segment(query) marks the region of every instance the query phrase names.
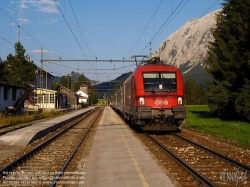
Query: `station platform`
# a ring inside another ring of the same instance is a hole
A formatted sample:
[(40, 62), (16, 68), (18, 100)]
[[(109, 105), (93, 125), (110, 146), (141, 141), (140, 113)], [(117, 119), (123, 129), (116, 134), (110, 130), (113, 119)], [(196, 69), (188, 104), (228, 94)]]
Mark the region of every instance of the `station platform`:
[(158, 164), (156, 159), (136, 137), (131, 132), (128, 125), (116, 114), (110, 106), (106, 106), (101, 120), (97, 128), (91, 148), (82, 170), (84, 174), (84, 183), (77, 186), (82, 187), (101, 187), (105, 186), (110, 187), (125, 186), (132, 187), (130, 186), (138, 187), (142, 186), (147, 187), (151, 186), (156, 187), (168, 186), (166, 187), (180, 186), (171, 176), (167, 171)]
[(0, 136), (0, 145), (17, 146), (17, 147), (21, 146), (25, 146), (34, 141), (61, 127), (62, 126), (70, 121), (74, 120), (75, 119), (86, 112), (92, 109), (93, 109), (93, 107), (89, 107), (89, 108), (80, 109), (65, 115), (54, 118), (53, 119), (37, 123), (30, 126), (19, 129), (8, 133), (4, 135)]

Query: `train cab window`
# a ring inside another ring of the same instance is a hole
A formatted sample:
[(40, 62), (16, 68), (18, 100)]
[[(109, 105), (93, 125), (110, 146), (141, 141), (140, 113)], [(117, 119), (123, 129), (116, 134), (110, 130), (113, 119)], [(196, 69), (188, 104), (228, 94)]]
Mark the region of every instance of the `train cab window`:
[(176, 81), (176, 74), (173, 72), (150, 72), (146, 73), (143, 73), (144, 86), (144, 90), (147, 92), (176, 92), (177, 88)]

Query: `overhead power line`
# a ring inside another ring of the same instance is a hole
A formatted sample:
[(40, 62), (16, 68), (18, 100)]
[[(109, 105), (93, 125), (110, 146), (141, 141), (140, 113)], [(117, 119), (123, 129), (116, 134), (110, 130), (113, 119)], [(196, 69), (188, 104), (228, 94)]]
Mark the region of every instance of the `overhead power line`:
[(145, 49), (146, 49), (149, 44), (150, 46), (150, 44), (157, 35), (162, 29), (164, 26), (168, 21), (174, 14), (178, 9), (180, 6), (184, 1), (185, 0), (182, 0), (178, 5), (172, 12), (170, 15), (158, 30), (151, 39), (141, 52), (140, 54), (142, 54)]
[[(69, 24), (61, 10), (60, 7), (59, 7), (57, 2), (55, 1), (57, 0), (54, 0), (55, 3), (57, 7), (65, 21), (73, 36), (81, 50), (84, 55), (86, 59), (88, 59), (87, 56), (83, 50), (80, 44), (71, 28)], [(98, 73), (94, 71), (94, 69), (90, 63), (89, 64), (91, 67), (94, 73), (96, 74)]]
[[(0, 37), (2, 39), (8, 43), (13, 46), (14, 46), (16, 45), (12, 43), (6, 39), (1, 36)], [(38, 62), (39, 62), (41, 61), (37, 59), (32, 55), (31, 55), (28, 53), (26, 53), (27, 55), (31, 57)]]
[[(0, 5), (0, 9), (14, 22), (17, 26), (18, 24), (20, 28), (29, 36), (39, 44), (49, 51), (52, 51), (50, 50), (46, 47), (40, 42), (36, 39), (29, 33), (21, 26), (19, 25), (21, 24), (17, 23), (18, 22), (14, 20)], [(52, 54), (54, 54), (60, 58), (60, 56), (55, 53)], [(11, 42), (6, 41), (9, 43)]]
[(131, 51), (135, 48), (136, 44), (138, 43), (144, 32), (145, 32), (151, 21), (155, 15), (159, 7), (162, 2), (162, 0), (161, 0), (158, 5), (150, 19), (146, 26), (137, 40), (131, 49), (125, 57), (129, 55)]
[(78, 26), (80, 30), (82, 36), (89, 50), (94, 57), (96, 57), (91, 50), (84, 36), (81, 28), (78, 21), (74, 11), (73, 7), (71, 3), (71, 0), (69, 0), (70, 5), (73, 12), (75, 18)]

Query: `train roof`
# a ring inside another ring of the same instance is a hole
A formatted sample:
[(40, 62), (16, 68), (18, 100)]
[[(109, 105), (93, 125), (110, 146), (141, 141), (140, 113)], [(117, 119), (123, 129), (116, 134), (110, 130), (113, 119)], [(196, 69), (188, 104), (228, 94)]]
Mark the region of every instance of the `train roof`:
[(181, 74), (180, 70), (175, 66), (167, 64), (147, 64), (139, 66), (133, 71), (133, 72), (124, 82), (123, 84), (127, 84), (126, 83), (130, 78), (132, 76), (134, 76), (138, 74), (139, 73), (143, 72), (147, 72), (168, 71), (177, 72)]

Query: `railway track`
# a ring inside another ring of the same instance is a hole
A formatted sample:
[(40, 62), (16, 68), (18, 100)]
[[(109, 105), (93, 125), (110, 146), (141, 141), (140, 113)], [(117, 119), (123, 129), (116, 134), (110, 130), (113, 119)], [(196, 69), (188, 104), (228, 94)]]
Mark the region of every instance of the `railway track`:
[(53, 186), (56, 184), (77, 184), (83, 182), (82, 178), (84, 174), (81, 172), (74, 172), (65, 170), (84, 140), (97, 120), (101, 113), (103, 108), (98, 108), (98, 109), (79, 119), (78, 119), (71, 124), (63, 126), (60, 131), (34, 148), (30, 151), (21, 156), (0, 170), (0, 177), (1, 186)]
[[(171, 156), (174, 161), (165, 162), (165, 166), (180, 183), (183, 186), (246, 186), (250, 186), (250, 179), (246, 177), (250, 170), (250, 166), (237, 161), (230, 158), (217, 152), (198, 144), (179, 135), (175, 133), (170, 134), (162, 136), (154, 136), (145, 133), (154, 143)], [(167, 159), (163, 157), (162, 159)], [(180, 165), (182, 169), (179, 168)]]

